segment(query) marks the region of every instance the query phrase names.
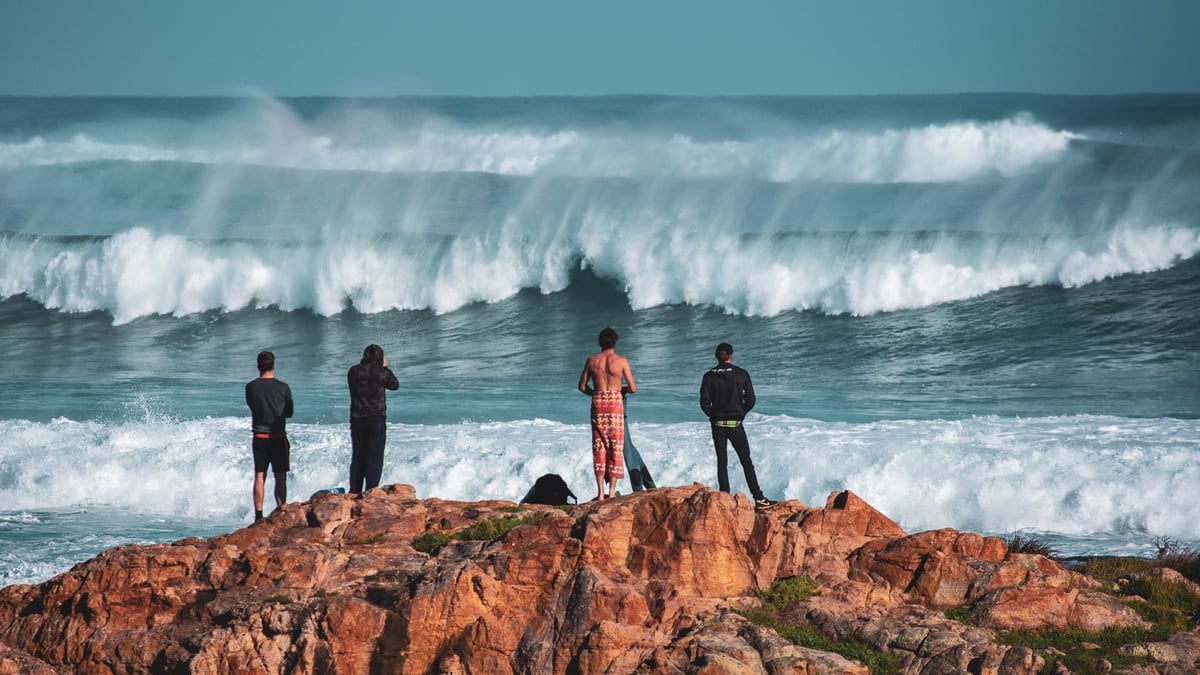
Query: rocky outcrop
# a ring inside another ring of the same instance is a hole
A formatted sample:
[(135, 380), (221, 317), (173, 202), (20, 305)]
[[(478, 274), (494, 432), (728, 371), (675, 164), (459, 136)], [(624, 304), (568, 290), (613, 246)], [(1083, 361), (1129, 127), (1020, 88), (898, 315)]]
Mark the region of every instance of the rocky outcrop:
[[(947, 529), (910, 535), (851, 492), (835, 493), (821, 509), (790, 501), (759, 513), (744, 495), (733, 496), (700, 486), (663, 488), (569, 508), (418, 499), (410, 486), (375, 489), (363, 496), (323, 495), (279, 510), (258, 524), (213, 539), (115, 548), (43, 584), (0, 588), (0, 672), (61, 673), (772, 673), (866, 673), (865, 666), (833, 653), (794, 645), (767, 628), (752, 624), (733, 610), (759, 605), (756, 594), (778, 579), (807, 574), (819, 583), (820, 593), (788, 609), (794, 620), (812, 625), (835, 640), (859, 642), (897, 657), (906, 673), (1035, 673), (1044, 663), (1035, 653), (995, 642), (997, 629), (1054, 626), (1096, 629), (1142, 624), (1134, 611), (1093, 590), (1094, 582), (1043, 557), (1009, 554), (1002, 540)], [(418, 535), (456, 533), (485, 520), (522, 517), (524, 523), (489, 541), (453, 540), (425, 553), (413, 547)], [(975, 626), (947, 619), (942, 609), (971, 607)]]

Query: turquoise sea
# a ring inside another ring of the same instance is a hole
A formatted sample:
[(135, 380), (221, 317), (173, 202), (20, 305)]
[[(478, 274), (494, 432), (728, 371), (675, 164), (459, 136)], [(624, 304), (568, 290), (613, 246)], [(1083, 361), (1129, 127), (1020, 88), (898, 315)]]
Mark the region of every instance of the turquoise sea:
[[(822, 506), (829, 492), (850, 488), (912, 532), (940, 527), (1041, 537), (1065, 554), (1154, 554), (1156, 542), (1200, 546), (1200, 191), (1200, 96), (1071, 97), (998, 94), (965, 96), (704, 98), (650, 97), (310, 99), (0, 98), (0, 585), (42, 581), (113, 545), (214, 535), (251, 522), (249, 422), (242, 395), (260, 349), (271, 349), (294, 394), (292, 499), (346, 483), (349, 451), (345, 374), (369, 342), (383, 346), (402, 386), (391, 397), (385, 482), (412, 483), (421, 497), (518, 499), (543, 472), (560, 473), (583, 499), (590, 498), (588, 402), (574, 387), (602, 327), (616, 327), (640, 388), (629, 404), (632, 437), (660, 485), (715, 484), (715, 462), (697, 391), (716, 342), (730, 341), (758, 389), (759, 405), (746, 424), (766, 494)], [(746, 489), (735, 465), (733, 489)]]

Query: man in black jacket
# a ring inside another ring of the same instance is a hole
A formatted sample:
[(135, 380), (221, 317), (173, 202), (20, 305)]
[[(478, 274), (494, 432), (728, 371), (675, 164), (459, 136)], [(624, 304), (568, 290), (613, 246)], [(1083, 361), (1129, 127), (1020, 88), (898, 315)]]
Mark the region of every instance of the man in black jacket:
[(378, 486), (382, 475), (384, 452), (386, 441), (386, 390), (399, 390), (398, 379), (388, 367), (382, 348), (373, 343), (365, 348), (361, 362), (350, 368), (347, 375), (350, 397), (350, 424), (352, 447), (350, 471), (350, 493), (358, 494)]
[(732, 364), (733, 348), (729, 343), (720, 343), (715, 350), (717, 365), (704, 374), (700, 391), (700, 406), (710, 420), (713, 442), (716, 449), (719, 490), (730, 493), (727, 465), (727, 444), (732, 443), (744, 471), (747, 484), (758, 509), (770, 508), (775, 502), (766, 498), (760, 489), (751, 457), (748, 442), (743, 425), (744, 416), (754, 407), (756, 400), (750, 377), (747, 371)]

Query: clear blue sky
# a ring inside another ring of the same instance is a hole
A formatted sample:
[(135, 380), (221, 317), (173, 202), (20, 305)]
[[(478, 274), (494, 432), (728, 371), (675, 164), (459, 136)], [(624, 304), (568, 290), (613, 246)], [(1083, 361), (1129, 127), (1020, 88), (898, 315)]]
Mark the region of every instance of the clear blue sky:
[(933, 93), (999, 91), (1059, 93), (1200, 92), (1200, 0), (781, 0), (777, 2), (714, 0), (607, 0), (595, 3), (566, 0), (327, 0), (0, 0), (0, 94), (51, 95), (197, 95), (259, 92), (275, 95), (508, 95), (648, 93), (700, 95)]

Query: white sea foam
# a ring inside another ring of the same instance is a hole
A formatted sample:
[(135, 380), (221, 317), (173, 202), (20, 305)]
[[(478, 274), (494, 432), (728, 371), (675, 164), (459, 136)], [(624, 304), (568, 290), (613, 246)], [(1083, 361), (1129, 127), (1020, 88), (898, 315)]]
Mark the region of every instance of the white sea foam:
[(349, 240), (279, 247), (267, 252), (250, 242), (207, 242), (136, 228), (109, 238), (59, 244), (32, 236), (0, 235), (0, 297), (24, 294), (49, 308), (70, 312), (106, 311), (120, 324), (146, 315), (186, 315), (209, 310), (231, 311), (254, 306), (276, 306), (285, 310), (310, 309), (324, 315), (336, 314), (351, 305), (366, 313), (427, 308), (443, 314), (474, 302), (499, 302), (528, 287), (550, 293), (567, 287), (572, 266), (581, 265), (622, 284), (634, 309), (681, 303), (717, 306), (731, 313), (764, 316), (799, 310), (865, 315), (956, 301), (1015, 286), (1059, 285), (1074, 287), (1119, 275), (1163, 270), (1200, 252), (1200, 232), (1181, 226), (1120, 227), (1106, 236), (1037, 238), (958, 237), (948, 234), (923, 242), (898, 234), (864, 239), (853, 235), (742, 238), (732, 235), (697, 236), (681, 223), (639, 228), (593, 216), (574, 233), (502, 230), (437, 240)]
[(362, 171), (392, 173), (482, 172), (502, 175), (698, 179), (739, 178), (778, 182), (825, 181), (860, 183), (924, 182), (959, 182), (990, 175), (1010, 176), (1060, 159), (1079, 134), (1050, 127), (1026, 114), (999, 120), (968, 120), (908, 128), (771, 130), (778, 135), (709, 139), (681, 132), (666, 134), (633, 130), (472, 127), (432, 118), (398, 127), (398, 122), (363, 113), (340, 118), (337, 123), (306, 122), (276, 102), (248, 118), (209, 119), (203, 129), (167, 129), (154, 139), (147, 127), (134, 141), (98, 128), (59, 138), (41, 136), (0, 144), (0, 169), (66, 165), (96, 161), (177, 162), (228, 167), (253, 165), (328, 172)]
[[(1179, 487), (1200, 481), (1195, 449), (1200, 442), (1200, 421), (1082, 416), (1015, 419), (988, 417), (959, 420), (905, 420), (855, 424), (755, 415), (747, 422), (759, 478), (767, 495), (822, 506), (831, 492), (850, 488), (911, 532), (944, 527), (995, 534), (1029, 530), (1053, 534), (1066, 555), (1147, 549), (1156, 536), (1200, 543), (1200, 494)], [(249, 521), (251, 470), (244, 418), (173, 420), (164, 418), (103, 424), (60, 419), (47, 423), (0, 421), (0, 557), (38, 577), (55, 564), (62, 550), (47, 543), (47, 551), (18, 547), (4, 526), (50, 511), (60, 523), (85, 519), (96, 509), (112, 514), (103, 545), (146, 539), (145, 520), (166, 521), (162, 541), (189, 536), (188, 528), (231, 528)], [(432, 425), (390, 424), (384, 481), (414, 484), (419, 496), (459, 500), (500, 499), (518, 501), (538, 475), (561, 473), (582, 501), (593, 497), (594, 480), (588, 471), (586, 426), (531, 419), (517, 422)], [(659, 485), (716, 484), (710, 437), (704, 424), (632, 424), (631, 434)], [(304, 499), (317, 490), (345, 484), (350, 441), (343, 425), (292, 425), (293, 448), (289, 492), (293, 499)], [(745, 491), (745, 483), (734, 458), (730, 474), (734, 490)]]

